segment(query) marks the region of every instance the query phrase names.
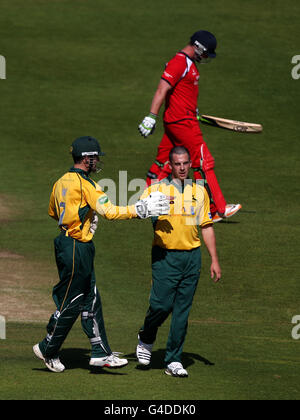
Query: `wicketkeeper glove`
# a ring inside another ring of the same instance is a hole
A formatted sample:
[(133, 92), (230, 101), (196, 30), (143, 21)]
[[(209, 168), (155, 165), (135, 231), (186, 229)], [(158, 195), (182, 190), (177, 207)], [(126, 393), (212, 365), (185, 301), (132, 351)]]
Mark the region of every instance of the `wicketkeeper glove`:
[(94, 235), (97, 229), (98, 225), (98, 216), (96, 212), (94, 212), (93, 215), (93, 219), (91, 220), (90, 231), (93, 235)]
[(165, 195), (158, 191), (152, 193), (146, 198), (138, 201), (135, 205), (136, 212), (139, 217), (143, 219), (154, 216), (167, 215), (170, 210), (170, 199)]
[(156, 124), (156, 121), (157, 115), (151, 113), (143, 119), (142, 123), (138, 127), (140, 134), (146, 138), (147, 137), (154, 132)]

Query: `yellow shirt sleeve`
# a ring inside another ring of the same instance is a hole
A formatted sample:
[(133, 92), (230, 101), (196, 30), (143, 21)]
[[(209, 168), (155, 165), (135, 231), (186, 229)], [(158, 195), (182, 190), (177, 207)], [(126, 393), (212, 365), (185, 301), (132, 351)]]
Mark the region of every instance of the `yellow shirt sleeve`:
[(57, 214), (55, 203), (55, 195), (54, 195), (56, 184), (55, 184), (52, 190), (50, 197), (50, 199), (48, 211), (49, 216), (58, 221), (59, 219), (58, 215)]
[(201, 219), (199, 221), (199, 225), (202, 227), (213, 223), (211, 214), (210, 209), (210, 200), (207, 192), (205, 188), (203, 188), (204, 194), (204, 201), (203, 210), (201, 215)]
[(117, 206), (112, 203), (109, 198), (102, 190), (100, 186), (96, 183), (96, 188), (87, 182), (86, 182), (84, 190), (85, 198), (90, 207), (106, 219), (111, 220), (117, 220), (115, 219), (124, 220), (134, 218), (138, 217), (137, 216), (134, 205), (130, 206)]

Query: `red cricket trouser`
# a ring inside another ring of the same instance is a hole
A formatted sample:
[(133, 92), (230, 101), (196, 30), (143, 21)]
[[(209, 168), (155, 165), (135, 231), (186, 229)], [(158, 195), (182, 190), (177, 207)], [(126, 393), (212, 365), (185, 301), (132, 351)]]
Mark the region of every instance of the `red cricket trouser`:
[(148, 173), (147, 184), (150, 185), (152, 179), (156, 179), (160, 180), (168, 176), (171, 172), (168, 164), (169, 158), (169, 154), (172, 148), (176, 146), (183, 146), (188, 149), (191, 156), (192, 166), (195, 179), (202, 179), (205, 177), (211, 199), (211, 211), (213, 215), (217, 212), (222, 214), (225, 212), (226, 202), (221, 190), (214, 172), (214, 160), (203, 138), (198, 121), (194, 120), (183, 120), (179, 122), (171, 124), (164, 124), (165, 132), (159, 145), (155, 162), (151, 167)]

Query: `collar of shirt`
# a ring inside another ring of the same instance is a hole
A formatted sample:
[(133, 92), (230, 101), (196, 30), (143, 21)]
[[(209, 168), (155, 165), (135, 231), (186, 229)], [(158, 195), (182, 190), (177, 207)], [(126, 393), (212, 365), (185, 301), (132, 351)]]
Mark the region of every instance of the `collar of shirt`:
[(181, 182), (180, 184), (173, 180), (172, 175), (169, 175), (167, 178), (170, 184), (174, 185), (178, 190), (181, 194), (183, 192), (185, 187), (189, 185), (190, 186), (194, 185), (193, 184), (193, 180), (189, 178), (185, 179), (183, 183)]
[(88, 172), (85, 171), (79, 168), (75, 168), (74, 166), (70, 168), (69, 172), (76, 172), (83, 175), (87, 177), (89, 177), (89, 176)]
[(88, 181), (92, 185), (95, 187), (95, 182), (90, 178), (89, 173), (79, 168), (71, 167), (69, 171), (70, 172), (74, 173), (78, 173), (83, 178)]
[(184, 55), (191, 60), (191, 61), (195, 63), (195, 60), (189, 56), (189, 55), (182, 51), (179, 51), (178, 54), (183, 54)]

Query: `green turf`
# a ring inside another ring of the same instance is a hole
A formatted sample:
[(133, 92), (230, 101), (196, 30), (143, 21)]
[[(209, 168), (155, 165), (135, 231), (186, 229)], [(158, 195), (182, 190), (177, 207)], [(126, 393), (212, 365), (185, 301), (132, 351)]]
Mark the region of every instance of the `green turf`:
[(88, 343), (77, 323), (63, 347), (62, 358), (69, 368), (62, 376), (52, 375), (31, 355), (31, 346), (43, 337), (45, 324), (8, 323), (6, 340), (0, 340), (0, 399), (299, 399), (300, 341), (291, 339), (292, 317), (300, 313), (299, 268), (299, 117), (300, 82), (291, 78), (291, 58), (299, 52), (299, 6), (297, 2), (220, 0), (209, 3), (193, 0), (183, 3), (178, 0), (143, 2), (137, 0), (108, 2), (91, 0), (2, 0), (0, 20), (0, 55), (6, 56), (7, 80), (0, 80), (1, 107), (0, 112), (1, 176), (0, 194), (16, 207), (15, 221), (1, 224), (1, 248), (24, 255), (30, 260), (54, 265), (52, 241), (57, 231), (55, 224), (46, 216), (51, 185), (72, 164), (68, 152), (71, 141), (78, 136), (88, 134), (98, 137), (106, 154), (103, 177), (118, 180), (118, 170), (128, 170), (128, 179), (143, 178), (153, 159), (162, 134), (161, 119), (154, 135), (144, 141), (137, 132), (137, 125), (147, 112), (165, 62), (179, 49), (185, 46), (191, 33), (201, 28), (214, 32), (219, 42), (217, 59), (201, 68), (199, 106), (201, 113), (261, 123), (265, 129), (260, 135), (249, 135), (203, 126), (203, 133), (216, 162), (216, 172), (228, 202), (242, 202), (244, 211), (229, 221), (215, 226), (223, 275), (223, 282), (215, 286), (208, 276), (209, 258), (204, 250), (204, 268), (191, 314), (184, 356), (191, 377), (184, 381), (164, 376), (162, 370), (163, 352), (168, 330), (168, 323), (162, 327), (155, 347), (153, 369), (149, 371), (137, 370), (133, 355), (136, 343), (136, 332), (142, 323), (147, 304), (151, 277), (150, 258), (152, 232), (151, 223), (143, 221), (115, 222), (101, 221), (95, 240), (97, 253), (96, 270), (111, 346), (129, 355), (130, 365), (119, 371), (91, 374), (88, 369)]

